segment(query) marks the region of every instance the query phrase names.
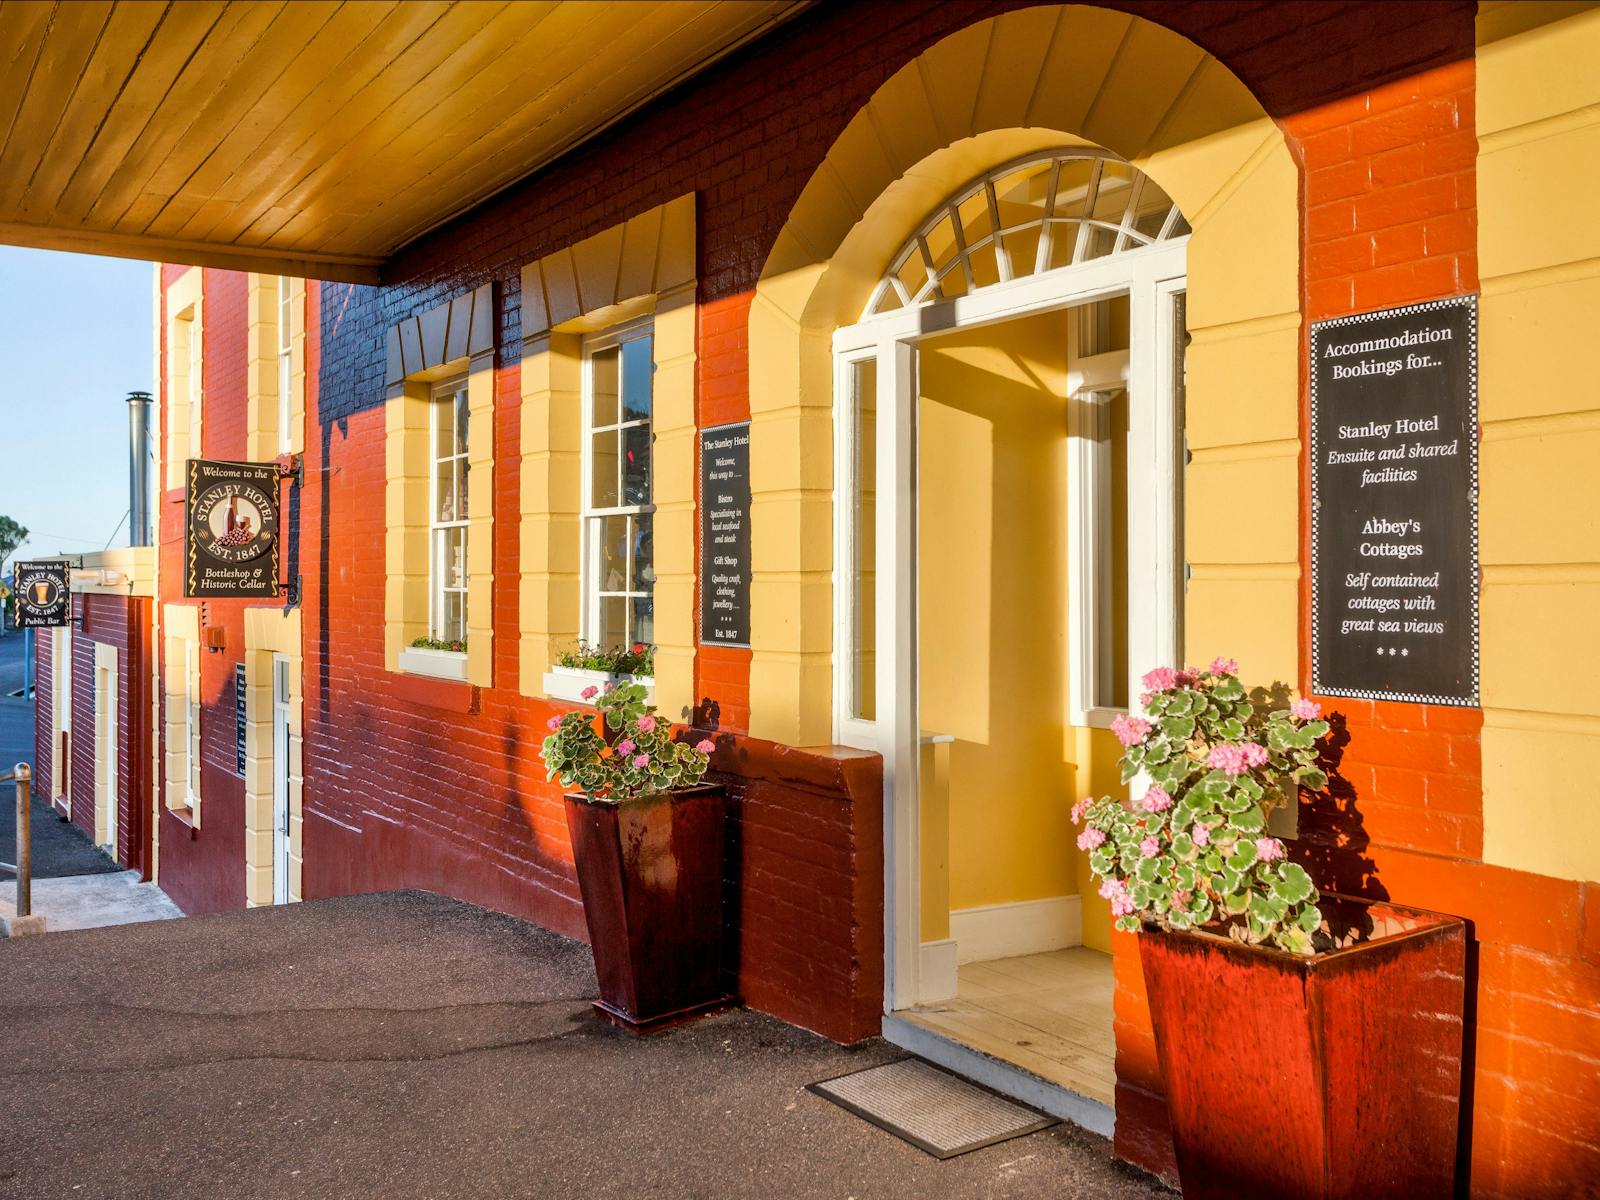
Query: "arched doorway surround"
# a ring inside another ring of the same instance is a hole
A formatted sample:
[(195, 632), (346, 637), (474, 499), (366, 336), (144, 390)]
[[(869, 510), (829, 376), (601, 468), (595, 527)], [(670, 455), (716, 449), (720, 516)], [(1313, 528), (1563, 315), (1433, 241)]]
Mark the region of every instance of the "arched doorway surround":
[(794, 745), (831, 741), (833, 627), (833, 330), (858, 321), (895, 254), (930, 212), (963, 183), (1010, 159), (1082, 142), (1106, 147), (1158, 182), (1190, 221), (1186, 438), (1193, 456), (1185, 482), (1186, 544), (1192, 574), (1186, 599), (1186, 651), (1192, 659), (1226, 651), (1253, 677), (1293, 680), (1297, 672), (1299, 471), (1298, 362), (1300, 311), (1298, 169), (1281, 132), (1241, 82), (1216, 59), (1172, 31), (1127, 13), (1069, 4), (1025, 9), (975, 24), (939, 42), (892, 76), (847, 126), (800, 196), (763, 269), (749, 317), (753, 501), (751, 733)]

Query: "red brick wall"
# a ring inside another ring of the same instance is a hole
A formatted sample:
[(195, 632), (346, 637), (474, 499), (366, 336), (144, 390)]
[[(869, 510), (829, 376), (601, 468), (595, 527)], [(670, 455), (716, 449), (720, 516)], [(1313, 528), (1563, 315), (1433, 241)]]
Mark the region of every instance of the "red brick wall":
[[(202, 639), (207, 628), (221, 628), (225, 642), (221, 651), (201, 653), (201, 818), (198, 830), (171, 813), (165, 793), (165, 768), (161, 772), (162, 802), (158, 805), (161, 886), (186, 913), (225, 911), (245, 906), (244, 781), (235, 768), (234, 667), (242, 658), (244, 644), (243, 613), (247, 601), (198, 601)], [(208, 268), (204, 271), (202, 309), (203, 363), (203, 402), (202, 439), (204, 456), (215, 459), (246, 458), (247, 275)], [(188, 604), (183, 598), (183, 489), (168, 490), (159, 504), (157, 538), (163, 601)], [(166, 479), (166, 409), (163, 384), (159, 477)], [(167, 265), (163, 271), (163, 285), (168, 288), (184, 271)], [(165, 305), (163, 301), (162, 380), (166, 380)], [(165, 698), (163, 689), (161, 737), (162, 763), (165, 755)]]
[[(81, 615), (81, 626), (74, 628), (72, 733), (71, 820), (92, 838), (96, 835), (97, 790), (99, 786), (97, 689), (95, 658), (96, 643), (110, 645), (118, 651), (117, 698), (117, 834), (116, 861), (126, 866), (139, 864), (141, 847), (130, 837), (143, 813), (134, 811), (137, 784), (143, 780), (135, 761), (136, 748), (129, 721), (148, 718), (134, 712), (134, 697), (138, 694), (137, 671), (143, 668), (136, 604), (125, 597), (80, 593), (74, 596), (75, 612)], [(41, 742), (49, 742), (49, 715), (41, 724)]]

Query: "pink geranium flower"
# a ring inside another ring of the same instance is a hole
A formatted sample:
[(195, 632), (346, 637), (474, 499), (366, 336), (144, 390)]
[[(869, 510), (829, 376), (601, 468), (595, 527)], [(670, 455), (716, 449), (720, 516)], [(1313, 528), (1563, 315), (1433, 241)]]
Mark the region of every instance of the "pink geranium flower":
[(1153, 693), (1160, 693), (1174, 688), (1178, 683), (1178, 673), (1171, 667), (1158, 667), (1146, 673), (1141, 680), (1142, 685)]
[(1238, 670), (1237, 660), (1220, 656), (1213, 660), (1209, 667), (1210, 673), (1214, 675), (1237, 674)]
[(1160, 845), (1157, 839), (1152, 836), (1147, 836), (1140, 842), (1139, 847), (1141, 856), (1145, 858), (1152, 858), (1158, 855), (1160, 849)]
[(1142, 800), (1142, 805), (1146, 811), (1154, 813), (1164, 811), (1172, 806), (1173, 802), (1168, 792), (1159, 786), (1152, 786), (1146, 793)]
[(554, 731), (559, 729), (561, 722), (560, 716), (552, 716), (547, 720), (546, 725), (547, 729)]
[(1255, 840), (1255, 845), (1258, 859), (1263, 862), (1270, 862), (1284, 858), (1284, 849), (1281, 842), (1274, 837), (1264, 836)]
[(1210, 842), (1211, 837), (1209, 827), (1197, 823), (1193, 828), (1191, 834), (1192, 839), (1196, 845), (1202, 847), (1207, 846)]
[(1125, 748), (1142, 743), (1146, 739), (1153, 728), (1152, 723), (1144, 718), (1136, 717), (1119, 716), (1112, 721), (1111, 730)]
[(1102, 883), (1097, 893), (1104, 899), (1111, 900), (1124, 891), (1125, 887), (1120, 880), (1113, 878), (1107, 878)]
[(1136, 905), (1131, 895), (1123, 891), (1111, 899), (1111, 912), (1113, 916), (1120, 916), (1132, 914), (1135, 910)]
[(1291, 716), (1296, 719), (1309, 721), (1317, 719), (1321, 713), (1321, 704), (1304, 698), (1294, 700), (1290, 707)]
[(622, 755), (627, 755), (632, 753), (636, 747), (634, 742), (630, 739), (624, 738), (616, 744), (616, 752)]
[(693, 747), (700, 753), (709, 754), (713, 752), (715, 748), (714, 743), (709, 739), (703, 739)]
[(580, 692), (581, 697), (585, 700), (591, 700), (599, 694), (599, 689), (594, 685), (589, 685)]
[(1271, 754), (1266, 747), (1258, 743), (1249, 742), (1243, 744), (1242, 749), (1246, 764), (1251, 767), (1261, 766), (1268, 762)]
[(637, 723), (640, 730), (646, 733), (652, 732), (656, 729), (657, 721), (653, 716), (647, 714), (639, 718)]
[(650, 761), (650, 757), (648, 753), (641, 753), (633, 758), (632, 765), (638, 769), (643, 769), (647, 767)]
[(1097, 848), (1105, 842), (1106, 838), (1104, 832), (1097, 828), (1091, 827), (1082, 832), (1077, 839), (1077, 845), (1080, 850), (1088, 851)]

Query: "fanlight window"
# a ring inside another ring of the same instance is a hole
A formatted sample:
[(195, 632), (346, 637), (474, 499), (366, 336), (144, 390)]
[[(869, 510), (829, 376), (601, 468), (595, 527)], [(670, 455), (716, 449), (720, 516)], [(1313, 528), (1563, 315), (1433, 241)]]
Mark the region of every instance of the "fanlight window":
[(978, 288), (1100, 258), (1187, 235), (1191, 229), (1173, 201), (1155, 182), (1120, 158), (1086, 148), (1014, 161), (971, 183), (945, 202), (893, 259), (891, 267), (874, 291), (862, 317), (961, 296)]

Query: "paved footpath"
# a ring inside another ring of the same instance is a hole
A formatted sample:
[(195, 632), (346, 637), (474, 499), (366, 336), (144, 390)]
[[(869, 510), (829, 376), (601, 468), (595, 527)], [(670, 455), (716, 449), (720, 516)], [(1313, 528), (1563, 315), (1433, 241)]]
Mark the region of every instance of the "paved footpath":
[(880, 1041), (850, 1051), (761, 1015), (734, 1011), (641, 1040), (596, 1021), (588, 1004), (596, 989), (587, 947), (514, 919), (422, 892), (400, 892), (0, 942), (0, 1197), (126, 1200), (564, 1198), (932, 1200), (948, 1197), (1134, 1200), (1172, 1195), (1111, 1161), (1107, 1142), (1066, 1125), (941, 1162), (807, 1092), (804, 1084), (900, 1056)]

